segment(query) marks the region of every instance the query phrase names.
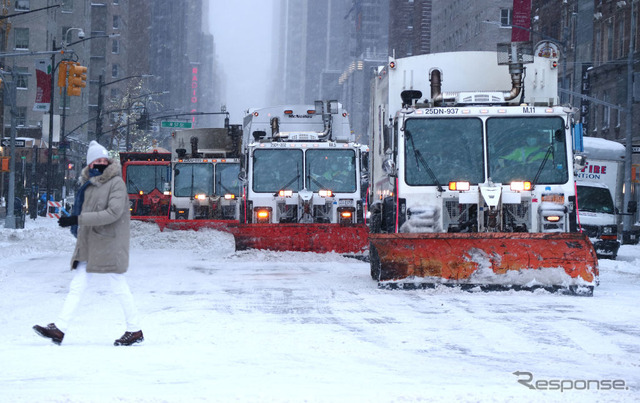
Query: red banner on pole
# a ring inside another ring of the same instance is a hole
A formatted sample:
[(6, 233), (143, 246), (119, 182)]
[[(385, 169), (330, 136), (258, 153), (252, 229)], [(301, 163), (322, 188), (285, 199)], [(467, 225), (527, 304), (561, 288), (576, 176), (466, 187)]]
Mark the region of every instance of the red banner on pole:
[(512, 29), (512, 35), (511, 42), (525, 42), (530, 40), (531, 14), (531, 0), (513, 0)]
[(49, 60), (43, 59), (36, 60), (35, 65), (37, 84), (35, 103), (33, 109), (35, 111), (48, 112), (49, 110), (51, 99), (51, 65)]

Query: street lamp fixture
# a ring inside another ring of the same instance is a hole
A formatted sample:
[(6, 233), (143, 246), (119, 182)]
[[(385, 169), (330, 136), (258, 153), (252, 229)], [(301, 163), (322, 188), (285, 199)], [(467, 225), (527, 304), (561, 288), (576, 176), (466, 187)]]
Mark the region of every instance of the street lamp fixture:
[(77, 29), (78, 33), (77, 35), (79, 39), (83, 39), (85, 38), (85, 34), (82, 28), (79, 28), (73, 27), (68, 29), (67, 29), (63, 37), (63, 41), (62, 46), (63, 49), (70, 45), (69, 42), (68, 37), (69, 39), (69, 33)]

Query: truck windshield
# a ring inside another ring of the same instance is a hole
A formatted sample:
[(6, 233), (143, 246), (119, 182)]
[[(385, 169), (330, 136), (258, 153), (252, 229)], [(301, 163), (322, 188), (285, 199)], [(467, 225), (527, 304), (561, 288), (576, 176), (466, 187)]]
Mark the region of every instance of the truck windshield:
[(551, 184), (559, 184), (568, 182), (568, 177), (564, 123), (560, 117), (520, 117), (492, 117), (487, 120), (487, 136), (489, 171), (489, 175), (493, 182), (500, 183), (507, 183), (524, 180), (533, 181), (540, 172), (536, 183)]
[(482, 121), (476, 118), (414, 118), (406, 120), (405, 129), (405, 155), (406, 161), (405, 178), (407, 185), (422, 186), (445, 185), (452, 181), (467, 181), (473, 184), (484, 183), (483, 154)]
[(351, 193), (356, 192), (356, 174), (355, 151), (350, 149), (346, 150), (327, 149), (307, 150), (306, 157), (306, 186), (308, 190), (315, 192), (322, 190), (330, 190), (334, 193)]
[(240, 188), (241, 184), (238, 178), (240, 167), (240, 163), (220, 163), (216, 165), (215, 182), (215, 194), (218, 196), (223, 196), (226, 194), (232, 194), (236, 196), (240, 196)]
[(176, 163), (174, 170), (174, 195), (177, 197), (192, 197), (198, 194), (213, 195), (213, 163)]
[(126, 172), (127, 192), (130, 194), (137, 194), (140, 192), (147, 194), (156, 189), (161, 192), (164, 192), (165, 183), (170, 183), (170, 169), (169, 165), (127, 165)]
[(608, 188), (586, 186), (578, 185), (577, 190), (578, 207), (579, 211), (612, 214), (614, 213), (614, 203), (610, 192)]
[(254, 151), (253, 156), (253, 170), (252, 174), (253, 180), (252, 188), (254, 192), (268, 192), (273, 193), (283, 190), (291, 190), (295, 192), (300, 191), (303, 187), (303, 155), (302, 150), (270, 149), (259, 149)]

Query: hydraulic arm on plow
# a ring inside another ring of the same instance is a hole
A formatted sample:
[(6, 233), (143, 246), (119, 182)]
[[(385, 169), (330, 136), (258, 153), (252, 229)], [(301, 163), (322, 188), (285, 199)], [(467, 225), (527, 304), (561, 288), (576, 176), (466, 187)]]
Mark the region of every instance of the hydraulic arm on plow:
[[(598, 276), (597, 258), (589, 239), (582, 234), (569, 232), (575, 223), (575, 170), (571, 134), (572, 108), (557, 107), (557, 72), (551, 59), (532, 55), (545, 54), (520, 43), (499, 45), (498, 52), (456, 52), (416, 56), (393, 60), (380, 70), (374, 86), (372, 121), (381, 123), (374, 127), (371, 146), (372, 170), (370, 256), (372, 277), (383, 287), (430, 287), (442, 284), (472, 289), (541, 289), (591, 295)], [(422, 90), (430, 89), (430, 96), (423, 100)], [(531, 62), (525, 77), (523, 69)]]

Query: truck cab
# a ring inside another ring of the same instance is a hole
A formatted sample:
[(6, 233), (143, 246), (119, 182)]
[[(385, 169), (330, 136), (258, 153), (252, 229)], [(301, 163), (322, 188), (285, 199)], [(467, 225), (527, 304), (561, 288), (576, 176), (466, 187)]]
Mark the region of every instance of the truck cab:
[(593, 183), (577, 181), (577, 194), (579, 217), (579, 228), (583, 231), (587, 233), (597, 253), (600, 258), (607, 258), (616, 259), (618, 250), (620, 246), (619, 235), (621, 229), (616, 216), (618, 211), (614, 204), (610, 189), (606, 185), (599, 183)]
[(238, 220), (240, 209), (241, 183), (238, 177), (240, 166), (239, 152), (240, 148), (241, 132), (239, 125), (226, 125), (226, 128), (207, 128), (182, 130), (173, 133), (172, 144), (172, 154), (173, 168), (170, 218), (185, 220)]
[(130, 204), (131, 218), (135, 220), (143, 220), (168, 217), (171, 195), (171, 154), (168, 150), (160, 149), (155, 149), (150, 152), (120, 152), (120, 158), (122, 169), (122, 175), (126, 185)]
[(577, 230), (584, 232), (588, 235), (595, 248), (598, 257), (615, 259), (621, 244), (623, 203), (624, 161), (625, 147), (617, 142), (600, 138), (586, 137), (582, 138), (583, 148), (582, 153), (586, 158), (586, 165), (576, 173), (577, 197)]
[(245, 118), (244, 136), (251, 134), (253, 139), (246, 138), (245, 156), (243, 173), (246, 177), (245, 196), (241, 220), (246, 223), (329, 223), (354, 224), (363, 222), (363, 205), (361, 197), (361, 145), (351, 141), (347, 114), (337, 102), (316, 102), (316, 105), (298, 105), (266, 108), (254, 110)]

